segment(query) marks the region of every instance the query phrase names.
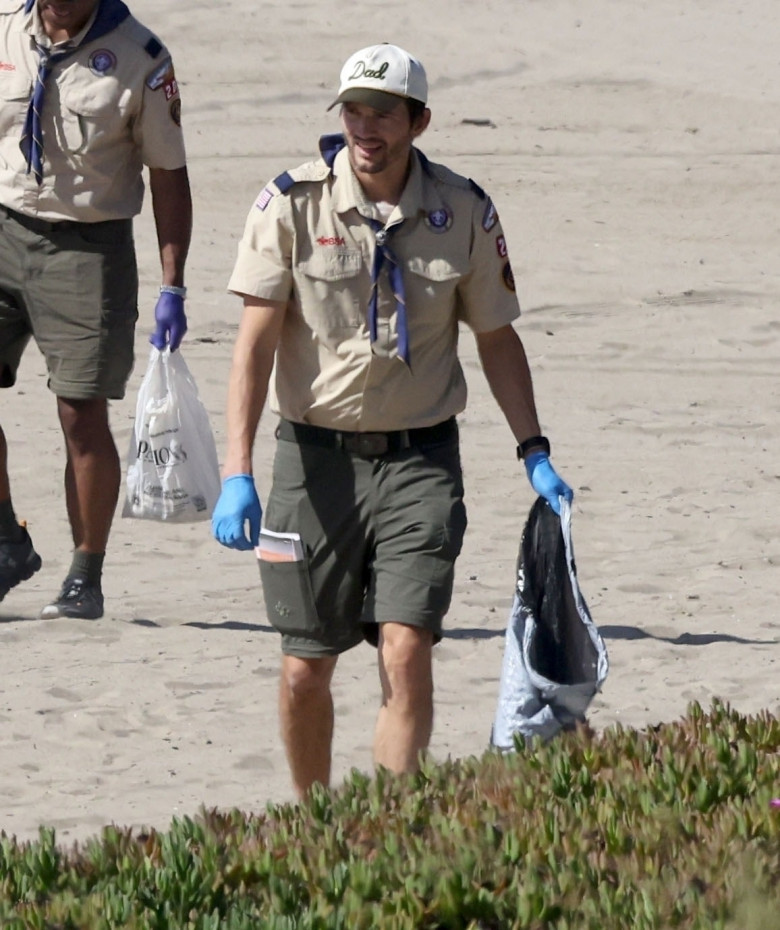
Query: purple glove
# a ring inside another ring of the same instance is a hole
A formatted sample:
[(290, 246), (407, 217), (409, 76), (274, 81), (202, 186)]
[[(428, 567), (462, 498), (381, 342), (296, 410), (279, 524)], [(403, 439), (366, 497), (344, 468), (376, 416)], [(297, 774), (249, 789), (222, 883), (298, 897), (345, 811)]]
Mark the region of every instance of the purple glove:
[(156, 328), (149, 338), (150, 343), (161, 352), (169, 343), (171, 353), (177, 350), (187, 330), (187, 321), (184, 309), (184, 297), (178, 294), (162, 291), (159, 297), (155, 309)]
[(524, 460), (527, 473), (530, 483), (538, 495), (544, 497), (555, 513), (560, 515), (560, 505), (559, 498), (564, 497), (567, 501), (571, 502), (573, 498), (573, 491), (558, 475), (550, 462), (548, 454), (543, 451), (529, 453)]
[[(224, 479), (221, 492), (212, 514), (212, 531), (215, 538), (224, 546), (239, 550), (249, 550), (258, 544), (262, 512), (253, 477), (247, 474), (237, 474)], [(249, 527), (249, 537), (245, 533), (245, 525), (248, 521)]]

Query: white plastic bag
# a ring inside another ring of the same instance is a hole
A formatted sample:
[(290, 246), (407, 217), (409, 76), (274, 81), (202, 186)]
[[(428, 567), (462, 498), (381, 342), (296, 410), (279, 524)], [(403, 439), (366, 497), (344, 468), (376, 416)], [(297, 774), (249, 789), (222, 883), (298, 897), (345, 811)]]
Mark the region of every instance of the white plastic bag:
[(217, 452), (207, 412), (199, 397), (197, 387), (180, 351), (173, 353), (152, 348), (147, 369), (138, 393), (134, 428), (130, 438), (127, 461), (126, 496), (122, 513), (123, 517), (182, 523), (198, 522), (209, 519), (221, 489)]

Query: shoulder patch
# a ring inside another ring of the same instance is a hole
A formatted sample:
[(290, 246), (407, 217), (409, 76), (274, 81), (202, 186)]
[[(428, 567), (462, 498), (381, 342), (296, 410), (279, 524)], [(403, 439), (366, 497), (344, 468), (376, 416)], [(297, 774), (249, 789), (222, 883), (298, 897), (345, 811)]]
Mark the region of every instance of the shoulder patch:
[(256, 199), (254, 207), (264, 212), (268, 205), (277, 194), (286, 195), (297, 183), (324, 181), (330, 174), (330, 169), (323, 161), (310, 162), (293, 169), (283, 172), (266, 185)]
[(275, 178), (271, 183), (280, 194), (287, 194), (297, 183), (324, 181), (330, 174), (330, 169), (322, 160), (316, 160), (284, 172)]
[(152, 35), (149, 39), (144, 47), (144, 49), (150, 57), (155, 58), (159, 55), (163, 47), (159, 40), (156, 37)]
[(487, 198), (485, 209), (482, 221), (482, 227), (485, 232), (489, 232), (495, 227), (498, 222), (498, 213), (491, 199)]
[(154, 60), (164, 51), (165, 46), (151, 31), (130, 14), (123, 21), (118, 28), (123, 30), (128, 37), (145, 51), (148, 56)]
[(172, 60), (169, 55), (150, 73), (146, 80), (146, 84), (151, 90), (155, 91), (164, 87), (165, 91), (166, 99), (171, 99), (178, 91)]
[(275, 178), (273, 182), (281, 194), (284, 194), (288, 192), (296, 182), (290, 173), (286, 171)]

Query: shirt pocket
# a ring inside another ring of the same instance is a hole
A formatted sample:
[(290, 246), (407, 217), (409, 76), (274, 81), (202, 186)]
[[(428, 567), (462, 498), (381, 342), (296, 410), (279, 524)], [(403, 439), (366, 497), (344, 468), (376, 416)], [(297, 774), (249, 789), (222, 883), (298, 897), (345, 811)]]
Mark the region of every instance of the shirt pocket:
[(423, 297), (426, 302), (433, 302), (436, 306), (445, 305), (452, 308), (455, 293), (460, 281), (468, 272), (468, 266), (461, 267), (457, 262), (447, 258), (440, 257), (426, 258), (417, 256), (409, 259), (405, 265), (408, 272), (408, 288), (411, 292), (412, 300), (415, 296)]
[(87, 87), (65, 86), (61, 89), (61, 102), (59, 133), (63, 150), (72, 154), (81, 154), (91, 147), (116, 140), (121, 134), (121, 128), (124, 124), (123, 90), (116, 82), (108, 78), (104, 78), (97, 81), (96, 85)]
[(436, 257), (428, 259), (420, 257), (411, 257), (407, 263), (407, 268), (414, 274), (426, 280), (436, 284), (440, 283), (455, 282), (465, 275), (467, 269), (458, 266), (458, 264), (446, 258)]
[(324, 253), (317, 252), (307, 259), (298, 263), (298, 284), (300, 291), (300, 301), (305, 317), (314, 330), (320, 330), (324, 322), (327, 332), (357, 328), (363, 324), (368, 293), (362, 301), (364, 262), (362, 253), (358, 250), (341, 250)]
[(18, 129), (20, 137), (25, 121), (29, 103), (32, 93), (32, 82), (27, 78), (13, 72), (3, 72), (0, 76), (0, 134), (9, 134)]

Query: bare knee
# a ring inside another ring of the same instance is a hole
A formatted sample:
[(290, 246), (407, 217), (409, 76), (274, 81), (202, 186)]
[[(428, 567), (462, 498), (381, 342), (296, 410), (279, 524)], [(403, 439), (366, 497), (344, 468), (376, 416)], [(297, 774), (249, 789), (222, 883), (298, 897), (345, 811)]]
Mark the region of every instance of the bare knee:
[(105, 441), (113, 444), (108, 421), (108, 402), (103, 398), (96, 398), (80, 400), (57, 398), (58, 414), (62, 429), (69, 446), (72, 450), (86, 452), (101, 446)]
[(292, 656), (284, 656), (282, 663), (280, 686), (289, 698), (293, 700), (305, 700), (328, 692), (336, 662), (335, 658), (308, 659)]
[(383, 624), (380, 632), (379, 649), (380, 674), (384, 702), (392, 701), (413, 706), (419, 702), (430, 700), (433, 692), (432, 663), (433, 636), (428, 631), (395, 623)]

